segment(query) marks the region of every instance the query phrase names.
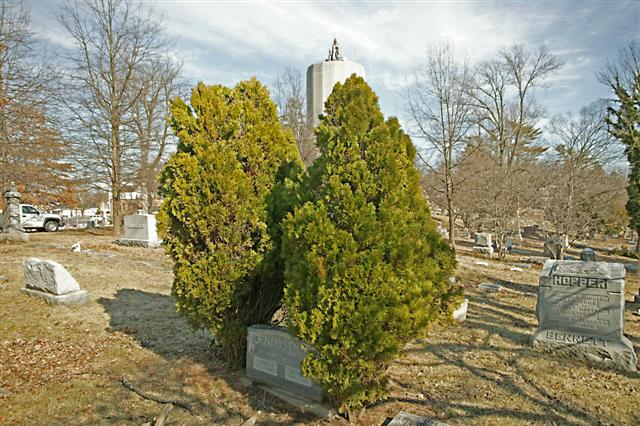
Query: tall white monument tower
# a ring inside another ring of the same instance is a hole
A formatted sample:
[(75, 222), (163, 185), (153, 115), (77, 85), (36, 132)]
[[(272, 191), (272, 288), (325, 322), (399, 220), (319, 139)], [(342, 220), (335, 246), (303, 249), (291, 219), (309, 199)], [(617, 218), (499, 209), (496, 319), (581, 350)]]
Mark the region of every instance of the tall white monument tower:
[(308, 121), (315, 128), (319, 123), (318, 116), (324, 112), (324, 104), (336, 83), (342, 83), (354, 73), (359, 76), (365, 79), (365, 72), (364, 67), (360, 64), (346, 60), (342, 56), (336, 39), (334, 39), (328, 58), (323, 62), (315, 64), (309, 66), (307, 72), (307, 113)]

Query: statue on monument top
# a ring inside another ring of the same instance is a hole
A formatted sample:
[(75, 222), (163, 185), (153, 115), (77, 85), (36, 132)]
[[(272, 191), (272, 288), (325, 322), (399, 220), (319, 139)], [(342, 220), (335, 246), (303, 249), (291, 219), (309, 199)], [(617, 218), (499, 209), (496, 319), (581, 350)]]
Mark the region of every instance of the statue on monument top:
[(344, 60), (340, 52), (340, 49), (338, 45), (337, 40), (338, 39), (334, 38), (331, 48), (329, 50), (329, 55), (326, 61), (328, 62), (331, 61), (340, 61)]

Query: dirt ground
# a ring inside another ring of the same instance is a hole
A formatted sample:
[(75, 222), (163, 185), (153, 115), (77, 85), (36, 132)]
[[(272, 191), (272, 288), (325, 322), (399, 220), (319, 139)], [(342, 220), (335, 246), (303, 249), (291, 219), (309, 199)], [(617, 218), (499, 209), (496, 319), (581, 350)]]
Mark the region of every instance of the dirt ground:
[[(0, 424), (76, 425), (85, 424), (141, 424), (151, 421), (162, 411), (162, 405), (142, 398), (121, 385), (122, 377), (149, 393), (186, 402), (193, 407), (194, 415), (177, 407), (170, 413), (166, 424), (178, 425), (205, 424), (240, 425), (254, 415), (259, 425), (326, 424), (323, 420), (293, 408), (243, 381), (243, 372), (229, 372), (209, 348), (211, 338), (206, 332), (193, 332), (176, 312), (170, 290), (172, 279), (171, 264), (162, 249), (121, 247), (111, 243), (112, 238), (101, 230), (30, 234), (29, 244), (0, 244), (0, 307)], [(469, 241), (461, 241), (457, 249), (459, 264), (457, 275), (470, 301), (466, 323), (435, 326), (428, 338), (408, 344), (404, 356), (392, 366), (390, 396), (369, 408), (359, 424), (378, 425), (402, 410), (452, 424), (552, 424), (559, 425), (615, 424), (640, 425), (640, 373), (626, 373), (533, 351), (529, 341), (536, 328), (535, 308), (540, 265), (518, 272), (511, 271), (507, 263), (488, 259), (489, 266), (476, 265)], [(28, 256), (60, 261), (89, 293), (89, 304), (73, 308), (49, 306), (18, 291), (24, 284), (22, 263)], [(627, 274), (625, 331), (640, 356), (640, 317), (631, 314), (640, 305), (631, 303), (640, 286), (637, 274)], [(479, 282), (500, 282), (505, 288), (499, 293), (486, 294), (477, 289)], [(540, 255), (541, 242), (530, 239), (518, 247)], [(80, 241), (84, 252), (70, 252), (70, 246)], [(510, 256), (509, 262), (519, 261), (521, 256)]]

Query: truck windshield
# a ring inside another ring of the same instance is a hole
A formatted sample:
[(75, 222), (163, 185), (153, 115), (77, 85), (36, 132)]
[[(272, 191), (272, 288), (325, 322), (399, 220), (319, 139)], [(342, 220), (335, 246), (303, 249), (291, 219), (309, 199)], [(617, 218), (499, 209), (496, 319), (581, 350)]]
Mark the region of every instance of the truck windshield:
[(22, 206), (22, 213), (25, 214), (39, 214), (39, 211), (34, 208), (35, 207), (29, 206)]

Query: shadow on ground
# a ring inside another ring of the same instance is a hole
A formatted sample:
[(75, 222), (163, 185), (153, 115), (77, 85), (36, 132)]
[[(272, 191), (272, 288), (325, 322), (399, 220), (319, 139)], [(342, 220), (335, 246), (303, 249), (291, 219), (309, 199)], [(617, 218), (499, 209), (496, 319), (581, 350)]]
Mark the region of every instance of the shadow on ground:
[[(464, 338), (453, 341), (445, 339), (421, 341), (406, 350), (408, 358), (403, 364), (419, 371), (435, 366), (452, 366), (450, 373), (464, 381), (464, 385), (454, 383), (455, 392), (444, 392), (439, 389), (423, 388), (410, 376), (394, 377), (394, 381), (409, 392), (382, 401), (375, 405), (383, 405), (395, 402), (423, 406), (432, 412), (437, 413), (440, 421), (469, 422), (499, 418), (503, 422), (549, 423), (571, 425), (599, 424), (607, 419), (605, 414), (596, 413), (594, 409), (559, 393), (557, 386), (538, 374), (539, 369), (548, 367), (548, 361), (554, 361), (554, 355), (536, 351), (530, 345), (530, 339), (535, 330), (535, 309), (525, 306), (516, 306), (509, 301), (490, 296), (467, 294), (470, 304), (467, 320), (461, 327), (473, 330), (483, 330), (481, 335), (474, 331), (468, 335), (480, 336), (479, 339)], [(614, 381), (627, 381), (631, 383), (638, 378), (637, 373), (618, 371), (581, 362), (579, 375), (598, 370), (615, 377)], [(531, 294), (536, 290), (534, 285), (518, 284), (518, 290)], [(521, 401), (520, 405), (511, 403), (504, 406), (499, 400)], [(487, 404), (485, 392), (491, 392), (490, 401), (495, 398), (494, 404)], [(427, 398), (413, 398), (415, 393), (426, 394)], [(567, 370), (557, 374), (575, 374)], [(634, 421), (640, 420), (640, 416), (634, 417)], [(482, 362), (483, 358), (492, 360)]]
[(98, 301), (110, 316), (110, 329), (130, 335), (144, 347), (168, 359), (190, 355), (208, 350), (211, 340), (210, 334), (202, 331), (194, 331), (190, 328), (185, 319), (176, 312), (175, 301), (172, 296), (133, 289), (119, 289), (113, 299), (101, 297)]
[[(188, 358), (200, 365), (208, 372), (210, 383), (220, 380), (244, 397), (243, 403), (248, 404), (254, 412), (261, 411), (269, 411), (281, 414), (289, 414), (298, 421), (308, 421), (314, 419), (313, 415), (299, 412), (259, 388), (243, 384), (244, 371), (231, 371), (217, 358), (211, 349), (212, 335), (206, 331), (193, 331), (185, 319), (176, 312), (175, 301), (172, 296), (133, 289), (119, 289), (114, 298), (100, 298), (98, 301), (110, 316), (110, 329), (127, 334), (140, 343), (140, 345), (168, 360), (176, 360), (180, 358)], [(195, 403), (201, 413), (205, 413), (214, 423), (223, 424), (229, 420), (229, 416), (243, 416), (233, 406), (233, 402), (217, 403), (213, 407), (202, 400)], [(143, 388), (152, 382), (137, 383)], [(193, 395), (185, 400), (194, 401)], [(267, 424), (279, 424), (272, 420)], [(256, 424), (263, 424), (260, 419)]]

